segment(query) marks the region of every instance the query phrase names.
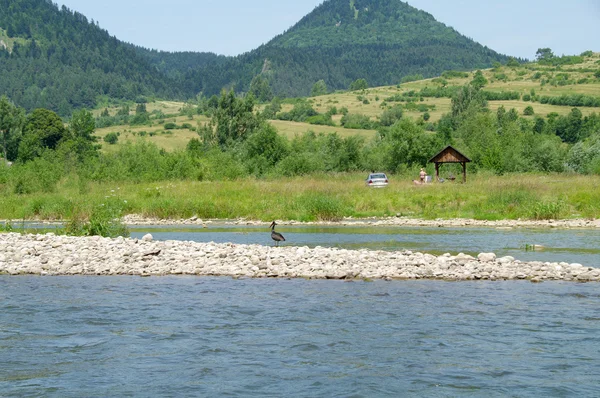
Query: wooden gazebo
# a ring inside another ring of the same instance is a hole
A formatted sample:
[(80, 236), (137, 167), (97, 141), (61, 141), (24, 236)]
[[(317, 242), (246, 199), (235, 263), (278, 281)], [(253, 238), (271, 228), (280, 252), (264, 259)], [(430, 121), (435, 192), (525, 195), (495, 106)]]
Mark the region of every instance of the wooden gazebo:
[(429, 162), (435, 164), (436, 180), (439, 181), (439, 170), (440, 164), (449, 163), (461, 163), (463, 170), (463, 182), (466, 182), (466, 164), (472, 161), (457, 150), (451, 146), (448, 146), (432, 158)]

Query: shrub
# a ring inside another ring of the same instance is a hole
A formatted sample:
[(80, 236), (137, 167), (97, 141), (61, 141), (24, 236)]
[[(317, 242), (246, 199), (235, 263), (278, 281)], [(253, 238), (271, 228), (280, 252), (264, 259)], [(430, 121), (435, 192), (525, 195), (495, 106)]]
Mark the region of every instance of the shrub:
[(335, 124), (329, 114), (320, 114), (318, 115), (309, 117), (305, 120), (310, 124), (317, 125), (323, 125), (334, 126)]
[(113, 145), (117, 143), (118, 141), (118, 137), (117, 133), (113, 132), (110, 132), (112, 133), (108, 133), (104, 138), (104, 141), (110, 145)]
[(442, 77), (446, 79), (461, 78), (468, 78), (470, 73), (451, 70), (450, 71), (446, 71), (442, 73)]
[(386, 126), (390, 126), (392, 125), (402, 118), (403, 114), (402, 106), (397, 105), (389, 109), (385, 110), (382, 114), (380, 121), (381, 125)]
[(168, 130), (177, 129), (178, 127), (175, 123), (171, 122), (169, 122), (164, 125), (165, 130)]
[(357, 79), (350, 85), (349, 90), (352, 91), (365, 90), (369, 88), (369, 86), (366, 80), (364, 79)]
[(75, 212), (73, 216), (65, 226), (64, 232), (68, 235), (83, 236), (92, 236), (115, 237), (120, 236), (129, 237), (129, 232), (126, 226), (121, 221), (123, 203), (118, 199), (114, 198), (95, 207), (92, 211), (88, 221), (85, 220), (81, 213)]
[(528, 106), (524, 109), (523, 114), (526, 116), (530, 116), (534, 115), (534, 110), (532, 106)]
[(347, 114), (342, 117), (341, 121), (341, 125), (345, 128), (352, 129), (372, 129), (376, 127), (375, 123), (372, 122), (368, 116), (356, 114)]

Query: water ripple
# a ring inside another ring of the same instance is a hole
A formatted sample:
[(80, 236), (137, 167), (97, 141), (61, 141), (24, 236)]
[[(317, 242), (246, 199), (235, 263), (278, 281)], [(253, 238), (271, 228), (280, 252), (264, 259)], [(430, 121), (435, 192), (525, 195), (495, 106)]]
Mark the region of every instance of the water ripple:
[(167, 277), (163, 278), (99, 277), (0, 277), (3, 309), (0, 313), (0, 396), (78, 397), (83, 396), (193, 396), (270, 397), (489, 396), (599, 396), (600, 324), (600, 296), (593, 284), (505, 282), (452, 283), (431, 281), (355, 283), (295, 280), (235, 280), (220, 278)]

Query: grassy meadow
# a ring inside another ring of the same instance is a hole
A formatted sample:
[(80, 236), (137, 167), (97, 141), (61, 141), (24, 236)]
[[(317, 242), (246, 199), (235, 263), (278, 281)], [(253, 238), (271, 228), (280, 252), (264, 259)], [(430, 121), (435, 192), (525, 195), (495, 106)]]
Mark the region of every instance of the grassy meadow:
[[(600, 79), (596, 78), (593, 71), (600, 69), (600, 54), (596, 53), (580, 64), (557, 67), (541, 65), (535, 63), (512, 67), (505, 66), (481, 71), (488, 81), (485, 90), (498, 92), (515, 91), (524, 95), (533, 92), (539, 96), (555, 96), (575, 94), (581, 94), (600, 97)], [(97, 130), (96, 135), (102, 140), (109, 132), (119, 133), (118, 145), (139, 140), (149, 141), (168, 151), (183, 150), (189, 140), (198, 136), (195, 132), (187, 128), (166, 131), (163, 127), (164, 123), (172, 122), (180, 125), (186, 123), (195, 128), (209, 120), (204, 116), (180, 116), (184, 103), (169, 101), (156, 101), (147, 104), (147, 112), (160, 111), (168, 116), (161, 125), (154, 120), (150, 126), (116, 126)], [(339, 109), (346, 108), (350, 114), (361, 114), (377, 121), (385, 109), (398, 103), (384, 101), (389, 97), (413, 90), (418, 91), (426, 87), (433, 88), (440, 87), (442, 78), (413, 81), (392, 86), (375, 87), (362, 91), (341, 91), (307, 99), (318, 113), (325, 113), (332, 107)], [(367, 138), (376, 136), (376, 130), (345, 129), (340, 124), (341, 114), (333, 115), (334, 126), (313, 125), (300, 122), (277, 120), (270, 121), (280, 134), (290, 138), (309, 131), (317, 133), (336, 133), (342, 137), (357, 135)], [(573, 107), (569, 106), (558, 106), (520, 100), (509, 101), (489, 101), (490, 110), (495, 111), (502, 106), (508, 109), (515, 108), (521, 116), (526, 107), (531, 106), (534, 111), (534, 115), (523, 117), (533, 119), (536, 115), (545, 116), (553, 112), (567, 116)], [(445, 114), (451, 112), (451, 98), (424, 98), (417, 104), (426, 104), (432, 109), (428, 111), (430, 117), (429, 122), (436, 122)], [(449, 86), (461, 86), (469, 83), (473, 78), (474, 72), (470, 72), (467, 77), (442, 79)], [(405, 110), (405, 116), (418, 120), (422, 118), (424, 113), (416, 110)], [(552, 84), (552, 79), (563, 75), (576, 84)], [(599, 112), (600, 108), (586, 107), (578, 107), (584, 116)], [(286, 112), (292, 109), (294, 105), (283, 102), (282, 111)], [(103, 151), (114, 151), (115, 146), (103, 143)], [(111, 108), (109, 114), (115, 114), (118, 108)], [(265, 105), (258, 105), (257, 110), (263, 110)], [(102, 109), (93, 112), (98, 116)], [(142, 137), (139, 132), (146, 132)]]
[(76, 177), (65, 179), (54, 193), (38, 193), (30, 195), (7, 194), (0, 197), (0, 219), (18, 220), (23, 219), (67, 219), (84, 214), (89, 214), (97, 207), (110, 206), (125, 214), (139, 214), (150, 217), (173, 219), (196, 216), (205, 219), (297, 220), (301, 221), (338, 220), (344, 217), (371, 217), (402, 216), (427, 219), (448, 218), (469, 218), (483, 220), (516, 219), (551, 219), (596, 218), (600, 215), (600, 177), (568, 175), (528, 175), (496, 176), (484, 173), (469, 176), (467, 184), (446, 182), (420, 186), (412, 184), (413, 175), (391, 175), (389, 187), (381, 189), (367, 188), (364, 183), (365, 173), (341, 173), (289, 178), (263, 179), (250, 178), (232, 181), (195, 182), (191, 181), (138, 184), (104, 184), (78, 181)]
[[(49, 193), (15, 194), (8, 191), (0, 197), (0, 219), (67, 219), (89, 214), (98, 206), (113, 206), (123, 214), (136, 214), (160, 218), (185, 218), (196, 216), (205, 219), (297, 220), (301, 221), (336, 220), (346, 217), (370, 217), (403, 216), (428, 219), (445, 218), (469, 218), (482, 220), (600, 218), (600, 177), (569, 174), (510, 174), (499, 176), (483, 171), (468, 176), (468, 183), (435, 183), (424, 187), (411, 184), (418, 172), (409, 170), (400, 175), (390, 175), (390, 185), (384, 189), (367, 189), (364, 184), (365, 173), (325, 173), (299, 177), (268, 176), (263, 178), (247, 177), (234, 180), (204, 181), (167, 181), (160, 183), (103, 183), (79, 180), (75, 174), (67, 176)], [(517, 91), (522, 94), (557, 96), (576, 93), (600, 97), (600, 79), (594, 77), (594, 70), (600, 69), (600, 54), (595, 54), (582, 64), (557, 68), (531, 64), (514, 67), (503, 66), (482, 71), (488, 82), (484, 89), (490, 91)], [(115, 152), (127, 142), (151, 142), (169, 152), (182, 151), (192, 138), (197, 138), (196, 128), (210, 121), (206, 116), (182, 112), (187, 104), (171, 101), (154, 101), (147, 104), (147, 110), (152, 116), (148, 124), (140, 126), (123, 125), (97, 129), (95, 133), (105, 153)], [(391, 96), (428, 87), (467, 85), (474, 77), (472, 71), (467, 77), (442, 79), (427, 79), (365, 90), (336, 92), (307, 99), (318, 113), (325, 113), (331, 108), (346, 108), (350, 114), (363, 114), (376, 121), (387, 107), (405, 103), (385, 101)], [(310, 131), (317, 133), (337, 133), (340, 137), (361, 136), (367, 139), (376, 136), (377, 131), (345, 129), (339, 124), (342, 116), (339, 112), (333, 116), (334, 126), (325, 126), (291, 121), (271, 120), (278, 133), (289, 138)], [(492, 112), (502, 106), (508, 109), (515, 108), (521, 116), (525, 107), (532, 106), (536, 115), (545, 116), (553, 111), (564, 116), (571, 112), (572, 106), (556, 106), (520, 100), (488, 102)], [(423, 98), (419, 103), (429, 105), (430, 122), (435, 122), (444, 114), (451, 111), (451, 98)], [(556, 85), (541, 81), (540, 76), (552, 80), (558, 73), (582, 84)], [(403, 117), (422, 120), (424, 112), (406, 109)], [(108, 133), (118, 133), (117, 144), (110, 145), (102, 140)], [(595, 108), (578, 107), (584, 116), (600, 110)], [(283, 102), (282, 111), (291, 111), (293, 100)], [(109, 115), (116, 115), (118, 107), (108, 108)], [(166, 123), (178, 125), (176, 129), (165, 129)], [(93, 111), (97, 117), (105, 108)], [(159, 110), (161, 117), (154, 117)]]

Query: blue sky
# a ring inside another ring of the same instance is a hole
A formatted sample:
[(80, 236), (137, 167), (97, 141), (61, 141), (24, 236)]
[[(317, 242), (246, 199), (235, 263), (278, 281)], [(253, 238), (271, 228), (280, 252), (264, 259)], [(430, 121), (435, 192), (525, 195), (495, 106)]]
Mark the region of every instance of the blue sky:
[[(79, 0), (53, 0), (60, 5), (65, 5), (99, 22), (100, 26), (119, 39), (149, 48), (171, 51), (207, 51), (228, 55), (235, 55), (252, 50), (290, 27), (320, 4), (323, 0), (295, 0), (291, 1), (271, 0), (171, 0), (166, 2), (162, 0), (105, 0), (101, 1)], [(502, 53), (519, 57), (533, 59), (538, 48), (550, 47), (556, 55), (574, 55), (587, 50), (600, 51), (600, 0), (504, 0), (491, 2), (484, 0), (407, 0), (409, 4), (430, 13), (438, 20), (480, 43)]]

